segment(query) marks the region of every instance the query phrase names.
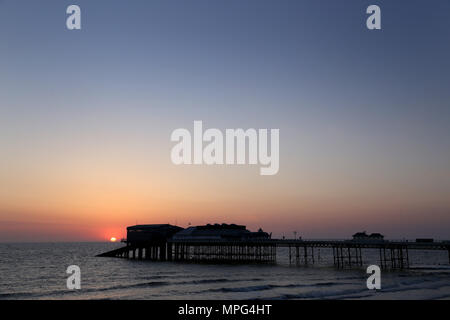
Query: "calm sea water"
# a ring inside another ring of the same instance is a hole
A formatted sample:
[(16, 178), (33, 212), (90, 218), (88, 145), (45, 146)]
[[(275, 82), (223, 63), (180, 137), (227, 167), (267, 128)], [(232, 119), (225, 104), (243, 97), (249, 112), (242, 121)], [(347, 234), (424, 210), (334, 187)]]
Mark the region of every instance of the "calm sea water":
[[(104, 243), (42, 243), (40, 244), (0, 244), (0, 299), (319, 299), (450, 299), (450, 270), (447, 252), (411, 252), (411, 259), (415, 267), (411, 270), (399, 272), (382, 272), (382, 290), (377, 292), (369, 291), (366, 286), (367, 275), (364, 269), (338, 270), (333, 267), (330, 252), (323, 250), (318, 264), (313, 267), (297, 266), (289, 266), (286, 252), (279, 248), (280, 262), (276, 265), (223, 265), (138, 261), (115, 258), (94, 257), (95, 255), (121, 246), (120, 244)], [(70, 265), (78, 265), (81, 269), (81, 290), (72, 291), (66, 288), (66, 268)], [(363, 253), (376, 264), (376, 252)]]

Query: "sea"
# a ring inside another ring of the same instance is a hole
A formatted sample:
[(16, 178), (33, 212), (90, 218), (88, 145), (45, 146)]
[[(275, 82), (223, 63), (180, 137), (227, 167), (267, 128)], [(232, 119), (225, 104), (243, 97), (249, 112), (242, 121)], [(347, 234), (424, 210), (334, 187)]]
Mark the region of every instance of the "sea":
[[(332, 254), (324, 249), (318, 254), (314, 265), (302, 265), (290, 264), (286, 249), (278, 248), (277, 264), (207, 264), (172, 262), (161, 262), (103, 257), (95, 255), (123, 246), (119, 243), (6, 243), (0, 244), (0, 299), (55, 299), (59, 300), (64, 299), (186, 299), (191, 300), (204, 299), (237, 300), (258, 299), (282, 300), (289, 299), (450, 299), (450, 272), (448, 251), (410, 251), (411, 268), (403, 271), (381, 271), (381, 290), (371, 290), (367, 289), (367, 279), (370, 275), (366, 271), (368, 264), (377, 264), (377, 252), (363, 252), (364, 263), (362, 267), (339, 269), (333, 266)], [(71, 274), (65, 273), (70, 265), (76, 265), (80, 267), (81, 285), (80, 290), (71, 290), (67, 288), (67, 279)]]

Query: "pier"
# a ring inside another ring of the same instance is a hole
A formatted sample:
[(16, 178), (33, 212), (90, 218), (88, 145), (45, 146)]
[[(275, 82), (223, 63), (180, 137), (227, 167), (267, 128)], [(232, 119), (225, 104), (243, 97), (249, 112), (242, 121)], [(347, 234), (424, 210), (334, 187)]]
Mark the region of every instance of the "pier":
[[(374, 241), (358, 240), (332, 240), (270, 239), (268, 235), (261, 230), (257, 232), (251, 233), (242, 226), (217, 225), (214, 227), (208, 226), (184, 229), (168, 225), (153, 225), (128, 227), (127, 246), (98, 255), (102, 257), (117, 257), (131, 259), (159, 261), (223, 263), (277, 263), (277, 248), (286, 248), (285, 253), (290, 264), (303, 265), (315, 265), (320, 259), (320, 249), (327, 249), (332, 251), (333, 263), (337, 268), (364, 266), (365, 260), (364, 252), (368, 249), (377, 250), (378, 265), (384, 269), (406, 269), (410, 267), (410, 250), (439, 250), (448, 252), (448, 261), (450, 265), (450, 242), (418, 242), (378, 240)], [(137, 233), (138, 239), (134, 236), (133, 231)]]
[(288, 247), (289, 257), (289, 263), (306, 264), (315, 264), (315, 255), (313, 250), (323, 248), (331, 248), (333, 253), (333, 262), (336, 267), (343, 268), (343, 267), (362, 266), (364, 262), (363, 255), (363, 249), (374, 249), (378, 251), (378, 262), (380, 267), (384, 269), (404, 269), (410, 267), (410, 250), (439, 250), (448, 252), (448, 261), (450, 265), (450, 243), (444, 242), (437, 242), (423, 243), (403, 241), (384, 241), (371, 242), (350, 240), (322, 241), (317, 241), (311, 240), (307, 241), (299, 240), (273, 240), (278, 247)]

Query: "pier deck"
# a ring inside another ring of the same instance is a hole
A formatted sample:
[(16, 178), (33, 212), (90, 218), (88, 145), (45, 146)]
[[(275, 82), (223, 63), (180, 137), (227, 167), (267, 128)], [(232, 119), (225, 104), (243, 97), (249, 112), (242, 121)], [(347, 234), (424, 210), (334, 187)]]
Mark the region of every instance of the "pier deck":
[(104, 253), (98, 256), (109, 257), (117, 257), (139, 259), (167, 261), (202, 262), (260, 263), (275, 263), (277, 258), (277, 247), (283, 247), (288, 248), (289, 262), (300, 264), (314, 264), (317, 256), (314, 249), (327, 248), (332, 249), (334, 265), (341, 268), (349, 266), (363, 266), (363, 249), (375, 249), (379, 251), (378, 257), (380, 267), (386, 269), (402, 269), (410, 267), (409, 250), (441, 250), (448, 251), (450, 265), (450, 242), (431, 242), (425, 243), (402, 241), (366, 241), (344, 240), (306, 240), (282, 239), (250, 240), (246, 241), (240, 240), (233, 241), (215, 240), (178, 240), (170, 239), (166, 241), (134, 243), (129, 243), (124, 247)]

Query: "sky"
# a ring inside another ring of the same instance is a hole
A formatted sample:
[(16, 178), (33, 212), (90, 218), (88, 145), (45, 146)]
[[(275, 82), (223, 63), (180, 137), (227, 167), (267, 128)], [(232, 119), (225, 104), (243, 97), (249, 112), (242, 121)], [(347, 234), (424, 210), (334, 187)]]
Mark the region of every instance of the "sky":
[[(29, 241), (104, 241), (112, 237), (125, 237), (125, 227), (133, 224), (169, 223), (184, 226), (219, 222), (243, 224), (254, 230), (260, 227), (276, 236), (292, 237), (294, 231), (304, 238), (348, 238), (356, 231), (379, 232), (392, 239), (427, 237), (450, 240), (450, 2), (446, 0), (421, 1), (305, 0), (176, 0), (128, 1), (44, 0), (40, 1), (0, 0), (0, 242)], [(202, 120), (204, 128), (278, 128), (280, 132), (280, 170), (275, 176), (261, 176), (256, 165), (212, 166), (174, 165), (170, 159), (172, 131), (178, 128), (193, 130), (193, 120)], [(72, 4), (80, 5), (82, 30), (66, 29), (66, 8)], [(381, 7), (381, 30), (368, 30), (366, 8), (373, 3)]]

